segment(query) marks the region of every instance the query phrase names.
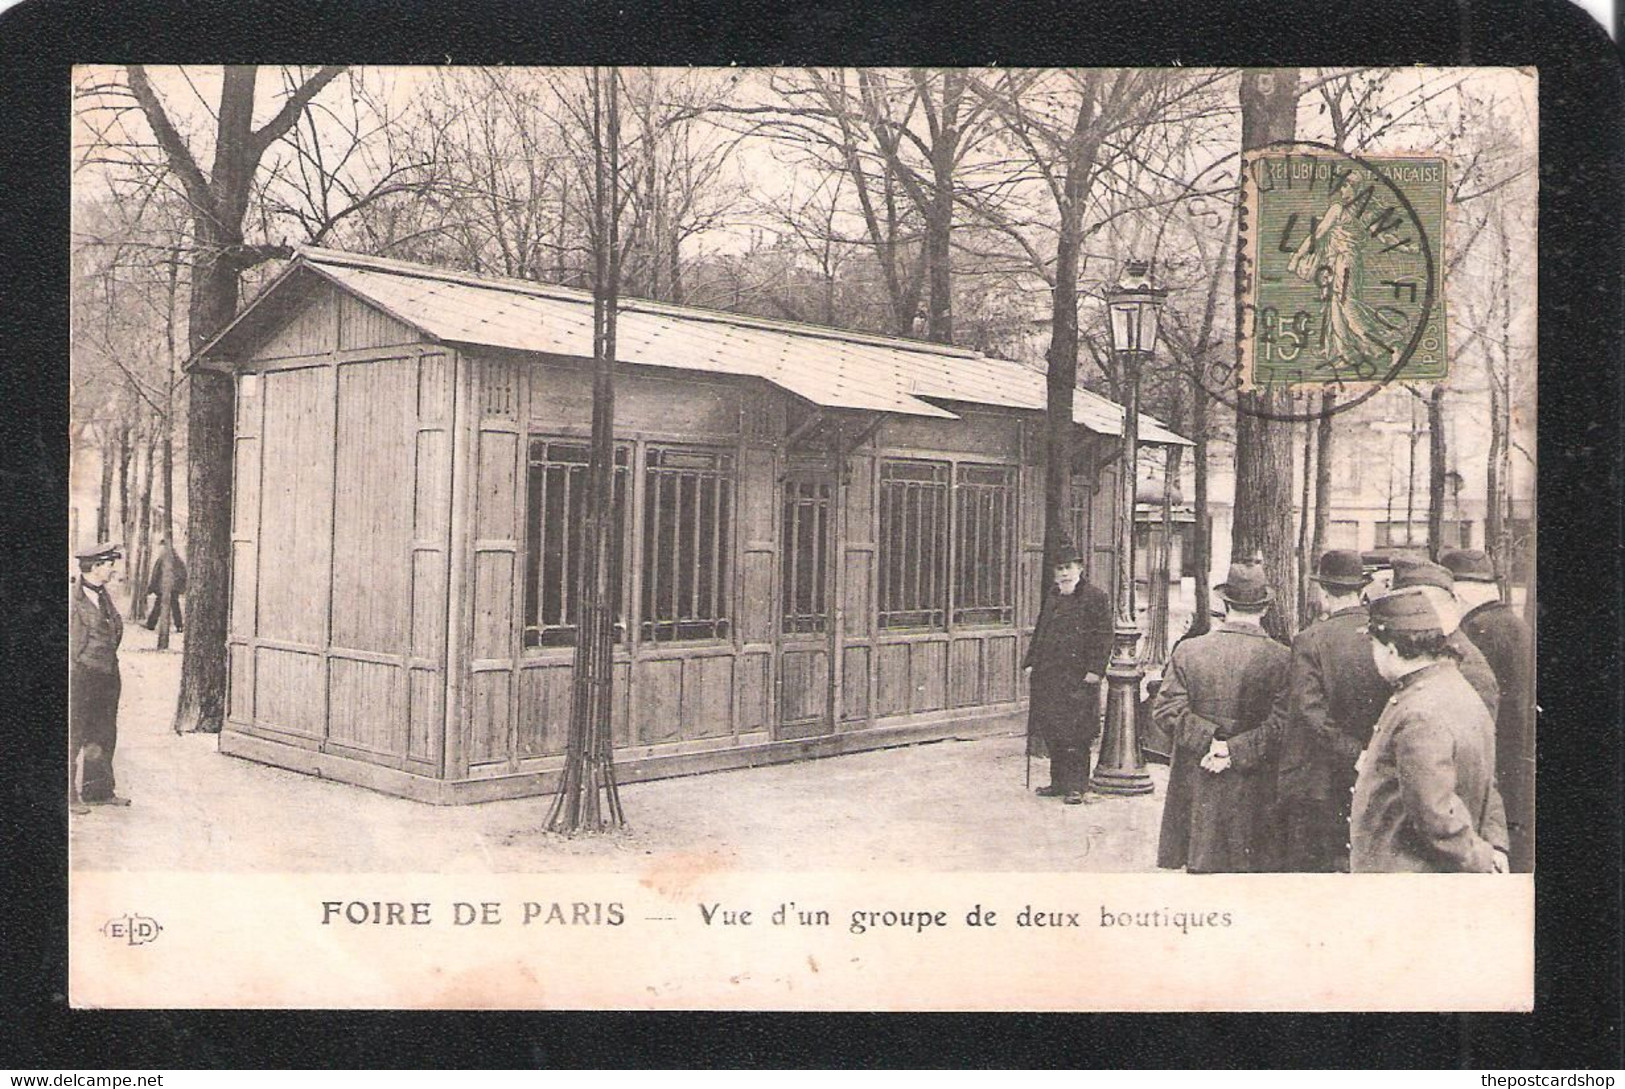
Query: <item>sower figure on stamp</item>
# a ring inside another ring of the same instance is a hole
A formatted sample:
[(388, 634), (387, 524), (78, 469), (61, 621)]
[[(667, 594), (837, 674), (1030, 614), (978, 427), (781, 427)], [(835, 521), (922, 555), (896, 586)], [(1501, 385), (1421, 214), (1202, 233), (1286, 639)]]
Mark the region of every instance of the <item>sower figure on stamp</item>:
[(1273, 597), (1261, 564), (1236, 564), (1217, 590), (1227, 610), (1224, 622), (1208, 633), (1181, 643), (1170, 660), (1152, 712), (1173, 738), (1174, 750), (1158, 846), (1158, 867), (1203, 872), (1252, 872), (1276, 869), (1279, 863), (1279, 833), (1275, 816), (1276, 768), (1279, 726), (1272, 713), (1286, 675), (1290, 652), (1260, 626)]
[(1534, 859), (1534, 809), (1535, 753), (1531, 677), (1533, 660), (1530, 631), (1512, 607), (1501, 601), (1493, 567), (1486, 553), (1479, 550), (1447, 550), (1440, 556), (1441, 564), (1453, 573), (1457, 601), (1463, 610), (1460, 629), (1483, 654), (1499, 684), (1499, 702), (1495, 715), (1496, 777), (1506, 810), (1512, 872), (1532, 872)]
[(1389, 686), (1376, 669), (1367, 632), (1368, 610), (1360, 595), (1368, 580), (1357, 550), (1332, 550), (1322, 555), (1312, 580), (1318, 585), (1325, 615), (1293, 639), (1290, 672), (1274, 713), (1281, 719), (1281, 749), (1277, 780), (1284, 849), (1283, 867), (1290, 872), (1347, 872), (1349, 868), (1349, 827), (1356, 763), (1388, 698)]
[(1494, 722), (1456, 665), (1456, 655), (1432, 598), (1418, 588), (1388, 594), (1372, 602), (1369, 626), (1375, 665), (1394, 690), (1360, 759), (1351, 824), (1351, 871), (1506, 872), (1509, 868), (1504, 808), (1494, 782)]
[(1090, 748), (1099, 730), (1099, 687), (1112, 648), (1112, 610), (1106, 593), (1081, 581), (1083, 568), (1080, 556), (1070, 542), (1062, 539), (1055, 552), (1052, 591), (1046, 595), (1023, 664), (1030, 677), (1029, 731), (1043, 737), (1049, 754), (1051, 783), (1036, 792), (1044, 797), (1062, 796), (1067, 804), (1081, 804), (1088, 788)]
[(117, 652), (123, 636), (123, 622), (105, 586), (123, 553), (117, 544), (104, 542), (76, 554), (80, 573), (70, 592), (70, 692), (69, 705), (71, 761), (82, 766), (79, 783), (72, 800), (76, 813), (91, 805), (128, 805), (129, 801), (116, 795), (113, 762), (117, 738), (117, 715), (121, 684)]

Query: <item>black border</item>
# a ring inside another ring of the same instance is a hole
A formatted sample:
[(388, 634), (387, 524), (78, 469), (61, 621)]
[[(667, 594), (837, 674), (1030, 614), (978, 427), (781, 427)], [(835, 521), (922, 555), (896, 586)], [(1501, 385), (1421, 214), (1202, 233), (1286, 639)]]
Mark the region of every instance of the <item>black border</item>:
[[(1258, 0), (1045, 0), (1039, 3), (810, 2), (792, 6), (573, 0), (281, 0), (28, 0), (0, 16), (0, 426), (6, 444), (0, 500), (7, 552), (0, 580), (6, 765), (0, 945), (5, 959), (0, 1065), (15, 1069), (306, 1067), (1316, 1067), (1615, 1068), (1621, 1067), (1620, 431), (1625, 133), (1619, 57), (1598, 26), (1565, 0)], [(1541, 80), (1540, 321), (1540, 839), (1537, 1011), (1532, 1015), (1032, 1015), (512, 1014), (91, 1012), (65, 1008), (65, 826), (60, 763), (65, 681), (61, 574), (66, 553), (67, 261), (69, 66), (73, 61), (321, 61), (436, 62), (966, 64), (1457, 64), (1538, 66)]]

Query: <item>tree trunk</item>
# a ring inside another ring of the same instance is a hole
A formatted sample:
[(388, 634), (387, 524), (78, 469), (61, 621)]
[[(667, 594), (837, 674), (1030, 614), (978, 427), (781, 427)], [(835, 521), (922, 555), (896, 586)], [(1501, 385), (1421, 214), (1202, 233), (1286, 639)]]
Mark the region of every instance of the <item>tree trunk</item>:
[(1315, 426), (1317, 439), (1315, 469), (1314, 513), (1310, 560), (1311, 567), (1326, 550), (1331, 508), (1331, 473), (1334, 442), (1334, 412), (1337, 401), (1336, 393), (1329, 390), (1321, 395), (1321, 411)]
[(1427, 413), (1429, 437), (1428, 528), (1428, 545), (1430, 557), (1436, 561), (1444, 548), (1460, 546), (1459, 529), (1450, 541), (1445, 540), (1445, 521), (1447, 458), (1448, 454), (1443, 407), (1445, 388), (1442, 383), (1434, 387), (1429, 399)]
[(121, 532), (127, 547), (133, 542), (136, 523), (130, 497), (131, 462), (135, 452), (131, 434), (131, 426), (127, 417), (120, 422), (118, 432), (118, 507)]
[(1297, 536), (1295, 585), (1299, 604), (1297, 620), (1299, 628), (1308, 626), (1314, 619), (1311, 596), (1308, 592), (1308, 576), (1311, 571), (1309, 554), (1312, 495), (1312, 486), (1316, 475), (1314, 462), (1315, 444), (1315, 430), (1310, 421), (1305, 421), (1301, 460), (1302, 485)]
[(139, 494), (136, 527), (135, 561), (130, 570), (131, 575), (129, 616), (138, 620), (143, 619), (147, 585), (150, 575), (152, 553), (151, 548), (152, 495), (155, 467), (155, 444), (154, 437), (149, 430), (142, 452), (142, 481)]
[[(101, 465), (100, 491), (97, 511), (95, 541), (98, 543), (109, 539), (111, 526), (111, 512), (112, 492), (115, 467), (118, 461), (111, 443), (104, 439), (99, 445)], [(84, 542), (75, 542), (76, 548)]]
[(1193, 613), (1189, 630), (1193, 635), (1206, 634), (1211, 628), (1211, 517), (1208, 492), (1208, 434), (1210, 406), (1205, 392), (1198, 387), (1194, 392), (1192, 408), (1192, 430), (1194, 466), (1194, 558), (1195, 568)]
[[(233, 428), (234, 392), (230, 378), (198, 369), (189, 376), (187, 485), (188, 637), (185, 642), (175, 724), (176, 732), (219, 732), (224, 721), (227, 674), (226, 647), (229, 603), (231, 491), (234, 453)], [(201, 215), (197, 231), (203, 241), (194, 265), (192, 297), (189, 312), (189, 343), (194, 352), (230, 320), (238, 304), (240, 272), (221, 255), (222, 242)]]
[[(1285, 639), (1293, 634), (1296, 615), (1296, 589), (1292, 576), (1292, 467), (1290, 423), (1267, 418), (1261, 413), (1284, 414), (1288, 406), (1283, 393), (1260, 391), (1239, 394), (1235, 451), (1235, 500), (1232, 548), (1233, 561), (1262, 560), (1269, 583), (1276, 595), (1274, 607), (1265, 615), (1265, 628), (1275, 637)], [(1297, 68), (1244, 71), (1240, 89), (1243, 151), (1294, 138), (1298, 90)], [(1237, 328), (1242, 327), (1244, 257), (1237, 252)]]
[[(1062, 537), (1068, 533), (1071, 507), (1071, 480), (1074, 457), (1074, 396), (1077, 374), (1078, 332), (1077, 272), (1078, 254), (1076, 223), (1063, 212), (1062, 230), (1058, 244), (1055, 285), (1052, 294), (1052, 338), (1046, 357), (1045, 529), (1043, 559), (1046, 582)], [(1132, 474), (1132, 466), (1119, 466), (1119, 471)]]

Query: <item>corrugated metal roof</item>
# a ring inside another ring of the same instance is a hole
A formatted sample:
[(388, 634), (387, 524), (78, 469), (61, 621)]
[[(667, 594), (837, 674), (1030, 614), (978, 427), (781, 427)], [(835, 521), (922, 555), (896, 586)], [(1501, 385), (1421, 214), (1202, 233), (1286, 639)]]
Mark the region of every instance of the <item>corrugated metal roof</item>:
[[(950, 419), (957, 417), (935, 400), (1042, 411), (1046, 403), (1044, 375), (1026, 367), (961, 348), (624, 298), (618, 316), (616, 356), (620, 362), (760, 378), (821, 406)], [(592, 301), (589, 293), (524, 281), (480, 277), (421, 265), (314, 248), (302, 248), (296, 261), (437, 340), (588, 358), (592, 355)], [(1074, 399), (1074, 420), (1099, 435), (1120, 435), (1123, 409), (1112, 401), (1080, 388)], [(1144, 414), (1139, 418), (1142, 442), (1189, 444)], [(197, 354), (209, 357), (258, 301)]]

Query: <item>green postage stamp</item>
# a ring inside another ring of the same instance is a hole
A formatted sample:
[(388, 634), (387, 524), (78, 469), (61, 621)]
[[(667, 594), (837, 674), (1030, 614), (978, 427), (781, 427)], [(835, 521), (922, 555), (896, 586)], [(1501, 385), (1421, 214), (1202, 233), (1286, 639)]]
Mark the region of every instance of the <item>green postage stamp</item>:
[(1243, 175), (1246, 201), (1242, 357), (1244, 389), (1317, 385), (1335, 389), (1401, 381), (1435, 381), (1446, 377), (1446, 327), (1442, 287), (1448, 163), (1443, 157), (1415, 155), (1353, 156), (1319, 144), (1296, 142), (1269, 146), (1249, 155)]

